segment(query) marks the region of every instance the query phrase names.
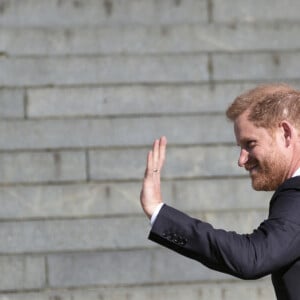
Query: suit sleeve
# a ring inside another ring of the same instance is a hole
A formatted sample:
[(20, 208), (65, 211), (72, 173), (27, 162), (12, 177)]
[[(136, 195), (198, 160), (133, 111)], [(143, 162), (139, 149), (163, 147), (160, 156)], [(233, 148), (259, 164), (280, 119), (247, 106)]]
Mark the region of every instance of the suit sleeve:
[[(281, 208), (278, 214), (270, 217), (265, 221), (251, 234), (236, 234), (238, 233), (213, 228), (212, 225), (193, 218), (171, 207), (164, 205), (161, 210), (150, 232), (149, 239), (175, 251), (183, 255), (198, 261), (212, 269), (244, 279), (254, 279), (259, 278), (274, 272), (282, 267), (287, 265), (299, 258), (300, 240), (300, 228), (299, 224), (280, 215)], [(299, 205), (300, 201), (299, 199), (295, 205)]]

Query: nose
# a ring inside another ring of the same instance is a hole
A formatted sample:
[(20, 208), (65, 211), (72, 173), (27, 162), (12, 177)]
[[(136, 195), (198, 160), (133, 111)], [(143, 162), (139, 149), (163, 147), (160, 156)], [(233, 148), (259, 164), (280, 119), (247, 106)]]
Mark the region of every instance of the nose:
[(240, 167), (244, 167), (245, 164), (248, 160), (249, 156), (249, 152), (244, 149), (241, 149), (240, 154), (238, 161), (239, 168)]

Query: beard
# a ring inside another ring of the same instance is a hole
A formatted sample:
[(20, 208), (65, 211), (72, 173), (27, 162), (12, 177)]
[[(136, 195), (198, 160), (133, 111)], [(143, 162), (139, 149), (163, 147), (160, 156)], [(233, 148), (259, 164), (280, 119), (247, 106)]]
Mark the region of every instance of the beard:
[(280, 185), (285, 181), (286, 175), (286, 168), (287, 164), (283, 156), (280, 155), (273, 152), (269, 154), (271, 155), (259, 161), (256, 159), (250, 159), (244, 167), (249, 171), (252, 182), (252, 186), (254, 190), (261, 191), (273, 191), (277, 189), (279, 185)]

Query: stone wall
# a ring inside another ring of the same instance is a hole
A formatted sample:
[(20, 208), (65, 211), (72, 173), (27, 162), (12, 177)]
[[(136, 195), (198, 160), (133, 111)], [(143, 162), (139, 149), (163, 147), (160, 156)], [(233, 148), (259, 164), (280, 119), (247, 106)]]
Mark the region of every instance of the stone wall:
[(162, 174), (164, 201), (217, 227), (240, 232), (251, 232), (267, 215), (269, 194), (253, 192), (245, 172), (237, 167), (238, 149), (235, 145), (232, 127), (223, 114), (227, 106), (237, 94), (261, 82), (284, 81), (300, 86), (299, 1), (259, 0), (31, 0), (0, 0), (0, 273), (0, 300), (126, 300), (198, 300), (202, 299), (227, 300), (241, 299), (262, 300), (275, 299), (269, 278), (253, 281), (242, 281), (213, 271), (149, 242), (147, 237), (150, 226), (139, 205), (139, 195), (147, 152), (154, 138), (165, 134), (169, 140), (166, 166)]

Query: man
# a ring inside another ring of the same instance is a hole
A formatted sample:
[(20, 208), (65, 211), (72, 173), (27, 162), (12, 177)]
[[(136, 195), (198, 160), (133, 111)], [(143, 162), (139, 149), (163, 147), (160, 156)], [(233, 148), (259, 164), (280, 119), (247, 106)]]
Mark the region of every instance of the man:
[(252, 234), (240, 234), (215, 229), (209, 224), (193, 218), (163, 203), (160, 185), (160, 171), (164, 164), (167, 139), (163, 137), (155, 141), (152, 150), (148, 153), (147, 164), (140, 200), (145, 213), (151, 220), (152, 228), (148, 238), (181, 254), (196, 260), (210, 268), (222, 272), (244, 279), (255, 279), (271, 274), (276, 295), (278, 300), (300, 300), (300, 92), (284, 84), (271, 84), (258, 87), (247, 92), (236, 98), (227, 111), (227, 117), (233, 121), (236, 140), (240, 150), (238, 165), (246, 169), (250, 175), (254, 190), (276, 191), (270, 201), (269, 216)]

